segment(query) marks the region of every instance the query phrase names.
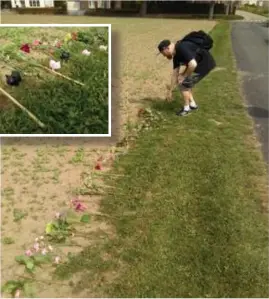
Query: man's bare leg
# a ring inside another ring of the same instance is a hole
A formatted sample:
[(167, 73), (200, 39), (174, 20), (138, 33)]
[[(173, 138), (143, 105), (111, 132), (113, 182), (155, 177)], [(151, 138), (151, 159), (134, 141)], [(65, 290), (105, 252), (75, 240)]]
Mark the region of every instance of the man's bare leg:
[(197, 106), (193, 96), (193, 91), (191, 88), (189, 92), (190, 94), (189, 100), (190, 98), (189, 103), (189, 104), (191, 108), (196, 108)]
[(189, 90), (182, 90), (182, 94), (184, 101), (184, 109), (185, 111), (189, 111), (190, 109), (190, 102), (192, 95), (191, 91)]

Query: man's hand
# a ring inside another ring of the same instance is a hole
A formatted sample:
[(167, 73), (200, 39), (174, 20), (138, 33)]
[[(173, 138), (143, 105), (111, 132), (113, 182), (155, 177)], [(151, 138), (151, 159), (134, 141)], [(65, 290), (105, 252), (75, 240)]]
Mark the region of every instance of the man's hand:
[(186, 78), (182, 75), (179, 75), (178, 78), (178, 84), (182, 84), (182, 83), (185, 79)]

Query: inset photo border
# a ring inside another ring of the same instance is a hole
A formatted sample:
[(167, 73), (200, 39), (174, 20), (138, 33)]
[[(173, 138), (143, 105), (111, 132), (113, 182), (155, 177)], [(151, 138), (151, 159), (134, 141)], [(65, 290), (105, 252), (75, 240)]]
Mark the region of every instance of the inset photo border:
[(111, 28), (111, 24), (0, 24), (0, 137), (111, 137)]

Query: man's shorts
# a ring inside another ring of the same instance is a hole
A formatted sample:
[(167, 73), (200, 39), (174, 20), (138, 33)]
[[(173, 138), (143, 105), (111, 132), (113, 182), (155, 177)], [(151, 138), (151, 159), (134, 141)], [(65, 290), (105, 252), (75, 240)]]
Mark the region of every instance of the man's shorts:
[(185, 91), (183, 90), (188, 90), (192, 88), (205, 77), (216, 67), (216, 63), (211, 53), (205, 50), (200, 50), (198, 54), (196, 59), (198, 63), (194, 73), (190, 76), (185, 79), (179, 86), (180, 90)]

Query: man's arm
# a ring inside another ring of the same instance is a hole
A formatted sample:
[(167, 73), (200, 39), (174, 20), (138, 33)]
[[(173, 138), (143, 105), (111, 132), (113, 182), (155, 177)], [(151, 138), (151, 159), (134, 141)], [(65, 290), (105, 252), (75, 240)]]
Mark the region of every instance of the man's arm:
[(182, 78), (185, 78), (189, 76), (193, 73), (197, 66), (197, 63), (195, 59), (193, 59), (189, 61), (185, 70), (181, 75)]
[(174, 69), (173, 68), (172, 77), (171, 75), (171, 80), (170, 91), (172, 92), (176, 86), (178, 82), (179, 71), (179, 67), (178, 67)]

